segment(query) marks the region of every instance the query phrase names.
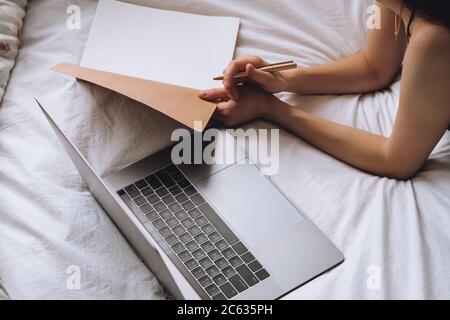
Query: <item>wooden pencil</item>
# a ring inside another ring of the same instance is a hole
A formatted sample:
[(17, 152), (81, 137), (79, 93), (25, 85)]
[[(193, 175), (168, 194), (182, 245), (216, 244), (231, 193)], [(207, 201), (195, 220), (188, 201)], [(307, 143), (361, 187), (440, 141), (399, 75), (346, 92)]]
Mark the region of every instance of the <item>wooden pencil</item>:
[[(287, 61), (285, 62), (276, 63), (257, 69), (259, 70), (272, 73), (281, 71), (286, 70), (293, 69), (297, 68), (297, 64), (293, 61)], [(234, 76), (234, 79), (242, 79), (247, 77), (247, 76), (246, 72), (242, 72), (237, 74)], [(224, 80), (224, 75), (213, 78), (213, 80)]]

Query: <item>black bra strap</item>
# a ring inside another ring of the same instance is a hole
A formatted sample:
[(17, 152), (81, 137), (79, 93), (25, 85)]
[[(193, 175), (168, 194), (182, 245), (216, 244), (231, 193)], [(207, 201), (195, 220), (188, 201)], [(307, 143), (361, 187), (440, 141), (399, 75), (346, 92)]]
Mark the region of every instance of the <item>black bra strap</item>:
[(412, 32), (411, 31), (411, 27), (416, 15), (416, 13), (415, 9), (412, 9), (411, 15), (409, 21), (407, 28), (407, 36), (409, 40), (411, 37)]

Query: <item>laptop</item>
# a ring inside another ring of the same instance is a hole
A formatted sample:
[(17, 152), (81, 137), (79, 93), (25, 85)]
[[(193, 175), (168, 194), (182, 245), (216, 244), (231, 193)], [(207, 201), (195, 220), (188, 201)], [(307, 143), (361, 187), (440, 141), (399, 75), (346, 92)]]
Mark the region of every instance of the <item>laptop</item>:
[[(40, 100), (36, 98), (37, 103), (63, 145), (93, 195), (160, 281), (176, 299), (211, 299), (215, 300), (244, 299), (274, 299), (279, 298), (342, 262), (344, 258), (342, 254), (322, 232), (257, 167), (248, 160), (248, 155), (241, 149), (233, 164), (174, 165), (171, 161), (172, 145), (111, 175), (101, 178), (54, 120)], [(235, 148), (234, 144), (226, 147)]]

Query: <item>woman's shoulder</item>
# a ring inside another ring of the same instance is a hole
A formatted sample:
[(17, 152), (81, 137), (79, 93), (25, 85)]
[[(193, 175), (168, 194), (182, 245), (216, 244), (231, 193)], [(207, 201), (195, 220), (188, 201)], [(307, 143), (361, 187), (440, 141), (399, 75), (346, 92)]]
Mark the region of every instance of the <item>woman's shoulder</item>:
[(437, 53), (446, 53), (450, 52), (450, 30), (443, 26), (437, 24), (425, 22), (420, 21), (415, 25), (413, 34), (411, 40), (410, 44), (414, 49), (419, 50), (423, 52), (427, 52), (434, 51)]
[(436, 24), (420, 22), (416, 26), (415, 24), (411, 40), (408, 46), (405, 58), (410, 64), (418, 66), (422, 65), (429, 70), (433, 70), (439, 69), (448, 73), (448, 67), (450, 63), (450, 31), (445, 27)]

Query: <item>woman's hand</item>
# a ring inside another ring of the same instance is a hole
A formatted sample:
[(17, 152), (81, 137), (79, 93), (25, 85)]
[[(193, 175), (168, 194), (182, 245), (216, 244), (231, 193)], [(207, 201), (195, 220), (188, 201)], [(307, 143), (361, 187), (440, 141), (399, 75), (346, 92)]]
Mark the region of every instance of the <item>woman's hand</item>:
[(235, 101), (229, 98), (228, 94), (224, 88), (211, 89), (201, 92), (199, 95), (201, 99), (218, 103), (215, 117), (224, 124), (229, 127), (233, 127), (258, 118), (264, 118), (268, 117), (273, 103), (278, 99), (270, 94), (256, 87), (250, 86), (237, 86), (236, 89), (240, 97), (239, 101)]
[(278, 93), (284, 91), (285, 85), (285, 80), (282, 72), (268, 73), (257, 69), (269, 65), (266, 61), (257, 56), (248, 56), (232, 61), (224, 72), (224, 87), (226, 92), (230, 98), (235, 101), (238, 101), (240, 97), (239, 92), (237, 88), (238, 82), (234, 77), (237, 74), (241, 72), (246, 72), (249, 83), (259, 87), (269, 93)]

